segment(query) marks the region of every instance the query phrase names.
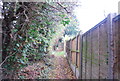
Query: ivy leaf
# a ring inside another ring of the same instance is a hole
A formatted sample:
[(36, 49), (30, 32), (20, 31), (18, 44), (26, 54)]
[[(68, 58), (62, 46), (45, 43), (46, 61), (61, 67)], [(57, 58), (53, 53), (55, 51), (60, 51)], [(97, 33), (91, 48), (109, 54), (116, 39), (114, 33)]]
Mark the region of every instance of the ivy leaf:
[(12, 32), (14, 33), (18, 31), (18, 29), (13, 29)]
[(19, 47), (21, 45), (17, 44), (15, 44)]
[(19, 38), (22, 39), (22, 36), (18, 35)]
[(64, 21), (63, 19), (61, 23), (65, 26), (69, 24), (70, 22), (69, 18), (65, 18)]

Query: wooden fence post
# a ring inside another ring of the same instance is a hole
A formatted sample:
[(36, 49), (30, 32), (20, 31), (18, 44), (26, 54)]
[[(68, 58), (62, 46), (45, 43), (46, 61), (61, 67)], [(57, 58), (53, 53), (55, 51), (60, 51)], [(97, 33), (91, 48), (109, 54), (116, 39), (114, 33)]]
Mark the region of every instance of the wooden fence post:
[(98, 28), (98, 52), (99, 60), (98, 58), (99, 62), (99, 80), (100, 78), (100, 25)]
[[(2, 61), (2, 19), (0, 19), (0, 64)], [(2, 68), (1, 70), (2, 66), (0, 66), (0, 81), (2, 80)]]
[(80, 46), (80, 49), (79, 47), (80, 53), (79, 52), (80, 56), (80, 63), (79, 61), (80, 65), (79, 74), (79, 79), (82, 79), (82, 57), (83, 45), (83, 36), (80, 36), (80, 44), (79, 42)]
[(78, 55), (77, 54), (78, 54), (77, 50), (78, 52), (78, 38), (79, 34), (76, 38), (76, 66), (77, 68), (77, 59)]
[(78, 39), (79, 35), (77, 35), (75, 39), (76, 39), (76, 57), (75, 70), (75, 74), (77, 77), (77, 73), (76, 70), (78, 66), (77, 64), (78, 62)]
[(119, 35), (120, 29), (120, 15), (119, 15), (117, 16), (112, 20), (113, 26), (112, 31), (113, 29), (113, 49), (112, 47), (114, 54), (114, 65), (113, 69), (114, 71), (113, 73), (114, 77), (113, 75), (114, 79), (116, 79), (120, 80), (120, 33)]
[(91, 48), (91, 68), (90, 79), (92, 79), (92, 32), (90, 32), (90, 36)]
[(86, 42), (85, 40), (86, 44), (86, 48), (85, 51), (86, 49), (85, 58), (85, 78), (86, 80), (87, 72), (87, 51), (88, 47), (87, 44), (88, 42), (87, 37), (87, 33), (86, 36)]

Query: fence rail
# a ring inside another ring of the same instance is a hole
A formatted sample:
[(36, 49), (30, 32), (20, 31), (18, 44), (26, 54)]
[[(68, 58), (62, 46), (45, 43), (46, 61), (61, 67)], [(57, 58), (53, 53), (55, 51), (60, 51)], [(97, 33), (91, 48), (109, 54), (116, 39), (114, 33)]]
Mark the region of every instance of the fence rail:
[(109, 14), (108, 17), (107, 17), (102, 21), (82, 35), (79, 35), (72, 39), (66, 42), (66, 48), (67, 58), (72, 69), (76, 77), (82, 79), (118, 79), (120, 80), (120, 33), (120, 15), (119, 15), (115, 17), (116, 14)]

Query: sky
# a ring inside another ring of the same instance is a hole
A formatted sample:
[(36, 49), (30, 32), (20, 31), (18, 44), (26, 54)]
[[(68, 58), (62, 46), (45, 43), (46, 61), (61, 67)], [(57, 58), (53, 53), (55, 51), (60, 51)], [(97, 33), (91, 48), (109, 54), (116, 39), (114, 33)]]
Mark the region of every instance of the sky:
[(118, 3), (120, 0), (81, 0), (81, 6), (75, 9), (74, 11), (79, 22), (80, 26), (79, 25), (80, 31), (81, 29), (84, 33), (85, 32), (96, 25), (98, 23), (104, 19), (109, 13), (118, 13)]

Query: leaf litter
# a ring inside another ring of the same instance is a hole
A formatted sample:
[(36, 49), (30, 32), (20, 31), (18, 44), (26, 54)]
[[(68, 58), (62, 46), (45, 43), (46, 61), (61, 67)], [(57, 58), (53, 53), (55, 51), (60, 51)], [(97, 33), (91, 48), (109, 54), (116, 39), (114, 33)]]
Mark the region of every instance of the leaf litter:
[(29, 65), (26, 67), (22, 69), (18, 72), (18, 78), (16, 79), (76, 79), (76, 78), (73, 73), (70, 67), (66, 58), (62, 56), (56, 56), (52, 55), (48, 57), (45, 57), (43, 61), (39, 61), (39, 62), (32, 64), (34, 65)]

